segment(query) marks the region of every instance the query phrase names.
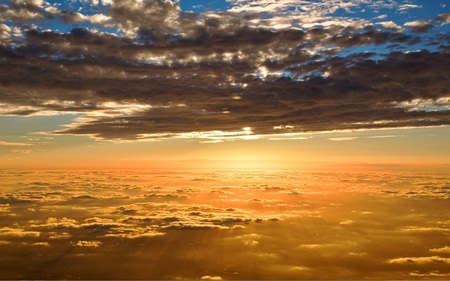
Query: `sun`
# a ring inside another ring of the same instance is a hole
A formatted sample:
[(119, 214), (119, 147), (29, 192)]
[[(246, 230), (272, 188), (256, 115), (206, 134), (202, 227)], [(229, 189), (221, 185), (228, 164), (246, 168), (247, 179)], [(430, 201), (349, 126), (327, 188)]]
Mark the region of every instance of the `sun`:
[(276, 169), (277, 165), (276, 161), (270, 157), (271, 156), (263, 153), (259, 154), (253, 154), (245, 153), (239, 154), (229, 155), (219, 162), (222, 169), (239, 170), (271, 170)]

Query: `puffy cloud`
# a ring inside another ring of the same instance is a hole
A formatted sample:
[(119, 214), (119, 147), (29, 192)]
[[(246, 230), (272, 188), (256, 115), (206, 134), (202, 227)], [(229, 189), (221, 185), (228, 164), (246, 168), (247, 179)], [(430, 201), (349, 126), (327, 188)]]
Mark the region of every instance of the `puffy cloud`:
[(82, 241), (78, 241), (75, 245), (74, 243), (74, 246), (81, 247), (92, 247), (96, 248), (100, 246), (102, 243), (99, 241), (88, 241), (80, 240)]
[(106, 26), (111, 26), (112, 18), (107, 15), (99, 13), (90, 15), (86, 15), (79, 12), (75, 12), (66, 10), (60, 10), (53, 6), (49, 6), (44, 9), (47, 13), (53, 17), (56, 17), (66, 23), (73, 23), (92, 22), (90, 23)]
[(64, 217), (60, 219), (51, 217), (49, 219), (48, 217), (46, 224), (42, 225), (39, 225), (39, 227), (43, 227), (60, 228), (78, 228), (78, 222), (75, 220)]
[(40, 10), (44, 2), (40, 0), (11, 0), (6, 2), (9, 5), (0, 5), (0, 20), (7, 21), (16, 21), (20, 22), (32, 20), (36, 20), (43, 19), (44, 17)]
[(407, 22), (403, 25), (410, 28), (414, 31), (420, 33), (424, 33), (428, 31), (432, 28), (433, 28), (433, 24), (428, 21), (413, 21), (411, 22)]
[(0, 204), (0, 213), (8, 213), (10, 211), (9, 204)]
[(10, 33), (11, 29), (8, 25), (2, 23), (1, 25), (0, 23), (0, 39), (3, 40), (8, 39), (10, 37)]
[(111, 17), (103, 14), (95, 14), (88, 17), (89, 19), (92, 23), (101, 24), (105, 24), (111, 21), (112, 19)]
[(431, 252), (438, 253), (448, 253), (446, 254), (450, 253), (450, 247), (448, 246), (447, 246), (440, 248), (436, 248), (430, 249)]
[[(128, 223), (120, 222), (106, 218), (94, 217), (86, 219), (82, 222), (64, 217), (62, 218), (48, 218), (46, 222), (42, 223), (38, 221), (33, 221), (30, 226), (33, 229), (37, 229), (41, 231), (50, 239), (63, 239), (70, 238), (72, 233), (84, 233), (84, 235), (93, 234), (97, 237), (116, 237), (132, 239), (144, 237), (153, 237), (165, 234), (158, 231), (158, 227), (152, 226), (148, 226), (147, 221), (142, 221), (144, 224), (136, 224), (137, 220), (127, 220)], [(75, 244), (75, 246), (97, 247), (101, 244), (98, 244), (82, 241)]]
[[(210, 205), (182, 204), (181, 203), (168, 205), (165, 203), (154, 203), (150, 204), (145, 204), (122, 206), (113, 209), (109, 212), (116, 213), (120, 213), (126, 215), (130, 215), (122, 222), (127, 223), (139, 222), (152, 225), (158, 228), (167, 229), (229, 229), (253, 221), (249, 213), (241, 210), (216, 208)], [(170, 206), (171, 212), (166, 210)]]
[(127, 35), (131, 36), (138, 35), (140, 39), (146, 42), (158, 42), (161, 40), (165, 40), (169, 34), (173, 34), (179, 23), (178, 19), (180, 10), (177, 2), (153, 0), (145, 1), (133, 0), (129, 1), (113, 0), (111, 12), (115, 22), (117, 23), (119, 28), (123, 30)]
[(386, 21), (384, 22), (380, 22), (379, 24), (384, 28), (388, 29), (392, 29), (401, 31), (402, 29), (403, 28), (392, 21)]
[(260, 244), (259, 243), (257, 240), (248, 240), (243, 243), (247, 246), (249, 246), (254, 247)]
[(34, 9), (42, 7), (42, 6), (44, 2), (43, 0), (12, 0), (13, 5), (21, 6), (25, 6), (30, 8), (34, 8)]

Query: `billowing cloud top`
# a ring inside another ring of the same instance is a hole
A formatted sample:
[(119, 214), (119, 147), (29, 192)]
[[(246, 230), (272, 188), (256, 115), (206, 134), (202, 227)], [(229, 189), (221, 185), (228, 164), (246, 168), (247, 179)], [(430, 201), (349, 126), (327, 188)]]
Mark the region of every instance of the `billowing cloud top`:
[[(128, 140), (163, 138), (206, 138), (219, 140), (282, 135), (286, 136), (319, 131), (450, 125), (450, 38), (449, 34), (450, 10), (445, 0), (425, 4), (421, 1), (321, 1), (229, 0), (221, 10), (195, 7), (186, 8), (183, 1), (155, 0), (96, 0), (73, 3), (37, 0), (10, 0), (0, 6), (0, 114), (25, 116), (81, 113), (77, 121), (57, 134), (87, 134), (101, 139)], [(418, 18), (412, 11), (421, 10), (425, 18)]]

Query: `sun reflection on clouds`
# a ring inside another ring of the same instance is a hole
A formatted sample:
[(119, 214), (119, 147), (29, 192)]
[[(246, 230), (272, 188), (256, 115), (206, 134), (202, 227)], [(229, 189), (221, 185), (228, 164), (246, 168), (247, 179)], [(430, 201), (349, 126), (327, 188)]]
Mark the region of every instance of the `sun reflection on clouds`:
[[(405, 278), (428, 272), (438, 272), (440, 277), (447, 275), (449, 244), (448, 237), (448, 175), (441, 173), (376, 172), (333, 173), (329, 172), (252, 171), (238, 171), (170, 172), (139, 171), (51, 172), (33, 172), (3, 171), (0, 196), (0, 245), (3, 253), (0, 262), (7, 265), (2, 271), (2, 276), (17, 277), (11, 261), (17, 258), (18, 248), (22, 253), (35, 254), (45, 250), (51, 255), (37, 255), (35, 259), (21, 262), (24, 278), (34, 276), (50, 278), (82, 277), (109, 278), (121, 276), (122, 265), (116, 260), (119, 256), (133, 263), (137, 271), (126, 271), (128, 277), (152, 279), (218, 277), (225, 279), (257, 279), (263, 277), (282, 279), (322, 277), (327, 278), (356, 279), (366, 276), (374, 279), (391, 277), (392, 272)], [(60, 254), (64, 273), (49, 266), (46, 276), (36, 272), (38, 264)], [(96, 263), (97, 270), (109, 268), (103, 276), (94, 273), (92, 265), (87, 262), (95, 257), (102, 257), (103, 263)], [(322, 270), (328, 265), (334, 269), (329, 274)], [(218, 268), (216, 263), (227, 264), (226, 268)], [(86, 271), (80, 272), (75, 265), (84, 267)], [(397, 210), (394, 217), (391, 213), (392, 207)], [(144, 253), (155, 253), (145, 258)]]

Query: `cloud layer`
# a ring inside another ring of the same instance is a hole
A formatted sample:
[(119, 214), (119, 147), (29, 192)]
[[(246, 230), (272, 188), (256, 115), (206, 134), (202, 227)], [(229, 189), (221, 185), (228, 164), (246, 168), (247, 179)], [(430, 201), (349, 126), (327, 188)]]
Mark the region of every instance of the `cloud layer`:
[[(124, 140), (183, 137), (230, 139), (279, 134), (338, 130), (449, 125), (449, 76), (450, 63), (448, 35), (434, 30), (448, 28), (448, 14), (440, 14), (433, 18), (406, 22), (401, 25), (390, 21), (334, 15), (341, 9), (350, 15), (355, 8), (364, 7), (373, 11), (400, 6), (394, 1), (357, 1), (350, 1), (340, 7), (341, 1), (318, 2), (231, 1), (232, 7), (229, 11), (197, 13), (182, 11), (175, 1), (106, 1), (83, 8), (89, 12), (72, 11), (45, 1), (8, 1), (0, 7), (0, 57), (0, 114), (25, 116), (79, 113), (84, 115), (57, 134), (84, 134), (103, 139)], [(46, 29), (35, 20), (59, 22), (58, 28)], [(403, 11), (419, 7), (403, 5)], [(414, 107), (413, 102), (427, 106)]]
[(385, 279), (394, 275), (404, 279), (420, 276), (449, 278), (450, 251), (448, 205), (450, 194), (448, 175), (443, 173), (385, 172), (353, 173), (297, 172), (255, 172), (161, 173), (92, 171), (36, 172), (2, 171), (0, 186), (0, 275), (6, 279), (38, 277), (44, 279), (206, 279), (210, 280), (229, 279), (251, 280), (260, 279), (292, 280), (321, 278), (326, 279)]

